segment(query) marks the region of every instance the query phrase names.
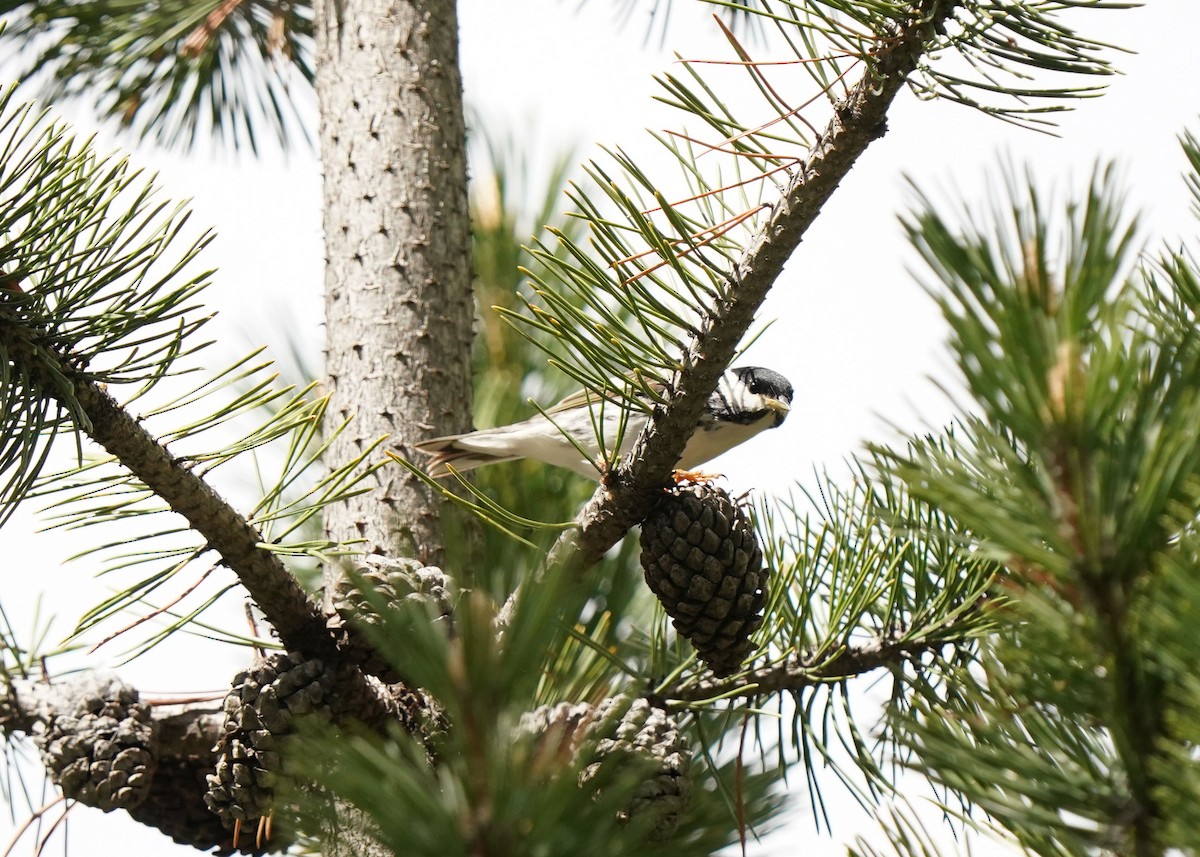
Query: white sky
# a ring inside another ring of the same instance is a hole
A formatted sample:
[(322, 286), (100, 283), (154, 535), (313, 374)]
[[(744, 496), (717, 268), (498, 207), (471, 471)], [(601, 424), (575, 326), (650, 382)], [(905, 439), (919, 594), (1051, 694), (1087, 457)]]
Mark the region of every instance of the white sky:
[[(797, 399), (788, 424), (719, 461), (733, 488), (785, 493), (796, 481), (811, 484), (814, 468), (834, 470), (866, 440), (893, 440), (896, 425), (908, 430), (940, 425), (951, 411), (928, 377), (946, 377), (942, 326), (931, 302), (906, 270), (915, 260), (904, 244), (896, 216), (905, 210), (904, 175), (926, 190), (955, 189), (979, 203), (984, 174), (995, 176), (1002, 157), (1030, 168), (1046, 185), (1078, 187), (1097, 160), (1117, 159), (1149, 239), (1170, 239), (1194, 231), (1176, 137), (1187, 126), (1200, 130), (1194, 84), (1200, 64), (1193, 42), (1200, 29), (1200, 6), (1192, 0), (1158, 0), (1142, 10), (1079, 13), (1072, 19), (1083, 31), (1137, 52), (1116, 58), (1124, 76), (1113, 79), (1109, 93), (1060, 118), (1060, 138), (1023, 131), (954, 105), (918, 102), (905, 93), (891, 114), (888, 134), (874, 145), (836, 194), (788, 266), (761, 317), (778, 319), (746, 360), (782, 371), (796, 385)], [(604, 0), (577, 7), (566, 0), (460, 0), (466, 99), (490, 127), (526, 138), (535, 163), (574, 143), (591, 157), (594, 143), (639, 145), (644, 127), (664, 128), (672, 121), (669, 111), (651, 102), (652, 74), (670, 67), (670, 50), (644, 45), (636, 23), (619, 32)], [(207, 299), (222, 313), (216, 330), (224, 337), (271, 328), (282, 316), (319, 342), (321, 272), (319, 171), (314, 156), (299, 153), (258, 162), (176, 157), (146, 148), (135, 152), (134, 161), (160, 171), (162, 188), (174, 198), (192, 197), (195, 223), (214, 226), (219, 235), (206, 260), (220, 269)], [(20, 624), (41, 591), (61, 618), (54, 628), (60, 636), (105, 592), (86, 563), (61, 564), (82, 542), (62, 535), (35, 536), (36, 522), (26, 513), (0, 532), (0, 555), (8, 556), (3, 605)], [(199, 646), (183, 666), (174, 645), (121, 671), (150, 693), (219, 687), (243, 661), (242, 652)], [(125, 820), (80, 810), (73, 814), (69, 844), (76, 854), (195, 854)], [(689, 56), (714, 55), (721, 45), (706, 17), (678, 2), (667, 44)], [(834, 840), (814, 840), (811, 822), (800, 817), (749, 854), (787, 854), (802, 845), (808, 855), (842, 853)], [(864, 815), (842, 800), (832, 809), (843, 837), (870, 828)], [(34, 853), (35, 841), (27, 834), (13, 854)], [(75, 108), (69, 116), (90, 133), (87, 113)]]

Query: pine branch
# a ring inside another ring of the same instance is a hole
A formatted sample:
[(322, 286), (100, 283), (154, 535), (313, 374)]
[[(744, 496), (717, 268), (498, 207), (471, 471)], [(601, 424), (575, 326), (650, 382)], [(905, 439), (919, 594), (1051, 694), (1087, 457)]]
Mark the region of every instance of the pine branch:
[(99, 114), (137, 135), (170, 146), (192, 148), (204, 137), (257, 152), (266, 138), (286, 147), (312, 141), (304, 116), (313, 76), (313, 4), (288, 0), (171, 0), (154, 4), (81, 3), (70, 0), (0, 0), (0, 17), (7, 23), (0, 39), (22, 66), (16, 77), (35, 88), (47, 103), (75, 97), (90, 103)]
[[(7, 407), (0, 410), (0, 469), (4, 474), (0, 518), (18, 502), (56, 490), (72, 493), (65, 503), (83, 507), (69, 522), (107, 521), (168, 510), (182, 514), (196, 535), (191, 545), (148, 551), (142, 541), (129, 563), (185, 557), (195, 558), (211, 549), (238, 576), (291, 649), (336, 664), (339, 648), (322, 614), (277, 555), (284, 551), (319, 554), (330, 545), (284, 541), (291, 528), (355, 489), (360, 460), (331, 472), (310, 491), (295, 499), (288, 489), (319, 453), (312, 444), (325, 404), (302, 393), (290, 397), (244, 360), (171, 401), (151, 407), (145, 397), (161, 379), (186, 371), (179, 358), (203, 347), (195, 337), (206, 319), (192, 302), (208, 275), (189, 276), (204, 240), (177, 256), (173, 246), (188, 215), (185, 209), (160, 200), (152, 183), (140, 186), (124, 158), (98, 158), (87, 143), (77, 144), (66, 128), (16, 101), (11, 86), (0, 91), (0, 124), (4, 155), (0, 162), (0, 236), (0, 398)], [(284, 474), (247, 517), (237, 512), (204, 481), (212, 468), (285, 437), (292, 441)], [(110, 452), (125, 472), (110, 478), (105, 467), (82, 463), (65, 478), (39, 480), (51, 439), (70, 430), (89, 436)], [(156, 439), (107, 393), (107, 384), (141, 385), (135, 394), (146, 419), (185, 410), (207, 396), (243, 379), (251, 386)], [(231, 443), (184, 456), (179, 446), (263, 404), (278, 408), (272, 419)], [(103, 617), (146, 594), (141, 583), (93, 611)], [(369, 693), (360, 675), (345, 689)], [(183, 532), (177, 522), (155, 536)], [(198, 610), (186, 614), (175, 627), (196, 617)]]
[(91, 423), (87, 433), (164, 500), (206, 539), (209, 547), (219, 553), (227, 566), (237, 575), (286, 645), (316, 657), (328, 656), (334, 651), (320, 611), (276, 555), (260, 546), (263, 537), (207, 483), (178, 461), (104, 390), (90, 381), (75, 381), (75, 394), (82, 410)]
[(1177, 731), (1175, 710), (1194, 711), (1194, 701), (1174, 694), (1194, 660), (1194, 622), (1187, 622), (1184, 649), (1174, 649), (1175, 618), (1189, 615), (1196, 600), (1193, 538), (1200, 456), (1195, 427), (1200, 417), (1200, 339), (1196, 325), (1196, 275), (1188, 253), (1132, 267), (1137, 236), (1111, 168), (1098, 168), (1083, 199), (1049, 206), (1030, 176), (1006, 175), (1006, 194), (983, 219), (976, 208), (947, 219), (925, 199), (908, 228), (915, 245), (935, 274), (929, 284), (945, 315), (961, 380), (979, 414), (968, 433), (939, 448), (916, 446), (890, 466), (914, 496), (961, 522), (974, 534), (978, 554), (1002, 559), (1013, 624), (997, 638), (989, 657), (961, 673), (966, 682), (982, 679), (969, 710), (920, 699), (899, 726), (917, 770), (1000, 822), (1031, 852), (1153, 854), (1192, 846), (1195, 825), (1178, 826), (1172, 802), (1194, 804), (1194, 736)]
[[(10, 736), (13, 732), (32, 733), (37, 722), (53, 717), (55, 712), (69, 711), (74, 701), (81, 695), (80, 687), (94, 687), (101, 674), (89, 673), (63, 681), (50, 682), (29, 678), (8, 678), (4, 683), (6, 692), (0, 700), (0, 732)], [(222, 732), (223, 715), (219, 700), (192, 700), (151, 702), (151, 715), (163, 752), (177, 756), (210, 755)]]
[(96, 382), (75, 379), (74, 396), (87, 421), (86, 433), (115, 457), (206, 539), (207, 546), (219, 554), (224, 564), (234, 572), (287, 648), (327, 662), (336, 676), (340, 711), (375, 726), (400, 719), (409, 729), (415, 726), (414, 713), (383, 697), (376, 686), (361, 671), (346, 662), (319, 606), (309, 597), (275, 552), (264, 547), (262, 535), (206, 482), (168, 452)]
[(838, 106), (825, 131), (810, 149), (808, 159), (791, 179), (771, 215), (736, 265), (724, 299), (718, 300), (684, 354), (667, 404), (658, 409), (627, 459), (612, 472), (576, 520), (580, 527), (561, 536), (555, 551), (576, 573), (589, 568), (649, 512), (659, 490), (679, 457), (716, 382), (729, 363), (775, 280), (830, 196), (869, 145), (886, 132), (886, 115), (894, 98), (921, 61), (931, 38), (960, 4), (923, 0), (913, 14), (878, 51), (873, 73), (865, 75)]
[(710, 675), (693, 684), (664, 689), (661, 694), (664, 698), (686, 702), (698, 702), (703, 700), (740, 698), (751, 699), (782, 692), (792, 693), (811, 687), (844, 681), (879, 669), (893, 669), (918, 660), (926, 653), (938, 653), (946, 646), (962, 646), (970, 643), (972, 636), (968, 635), (959, 640), (949, 639), (944, 635), (932, 632), (918, 637), (900, 634), (881, 635), (861, 645), (845, 647), (831, 658), (826, 652), (807, 653), (787, 658), (726, 679), (715, 678)]
[(19, 732), (34, 737), (43, 760), (68, 799), (104, 810), (124, 809), (139, 823), (154, 827), (177, 841), (204, 850), (227, 847), (230, 838), (217, 816), (204, 806), (204, 776), (214, 768), (217, 746), (225, 731), (225, 713), (220, 699), (142, 700), (137, 691), (112, 675), (89, 672), (60, 681), (10, 677), (0, 698), (0, 733), (11, 741)]

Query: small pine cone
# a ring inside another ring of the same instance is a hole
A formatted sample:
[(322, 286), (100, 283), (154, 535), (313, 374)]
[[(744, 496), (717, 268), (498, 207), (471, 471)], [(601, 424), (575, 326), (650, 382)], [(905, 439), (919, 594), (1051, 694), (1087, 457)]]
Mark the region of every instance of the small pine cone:
[(381, 621), (374, 607), (363, 595), (362, 588), (369, 587), (389, 604), (411, 601), (426, 604), (434, 617), (440, 618), (451, 631), (453, 626), (452, 597), (454, 590), (452, 580), (438, 568), (424, 566), (415, 559), (394, 559), (372, 555), (364, 558), (365, 565), (356, 569), (356, 577), (340, 575), (334, 594), (333, 606), (336, 612), (330, 623), (339, 629), (336, 633), (346, 633), (353, 644), (348, 651), (360, 653), (363, 662), (357, 664), (368, 674), (376, 676), (388, 684), (403, 682), (403, 677), (369, 645), (360, 643), (360, 631), (354, 626), (363, 624), (378, 625)]
[(646, 583), (662, 603), (679, 634), (687, 637), (716, 676), (727, 676), (737, 670), (753, 648), (749, 637), (763, 624), (762, 611), (768, 598), (767, 573), (754, 529), (744, 510), (720, 489), (704, 483), (673, 487), (641, 525), (641, 559)]
[[(522, 716), (519, 731), (539, 736), (538, 753), (553, 759), (576, 756), (580, 752), (587, 752), (586, 765), (579, 779), (582, 787), (596, 776), (601, 764), (619, 761), (622, 756), (634, 756), (651, 763), (651, 772), (637, 788), (618, 818), (624, 822), (635, 816), (652, 821), (649, 837), (654, 841), (670, 838), (690, 800), (692, 783), (690, 772), (691, 751), (672, 718), (640, 697), (630, 705), (625, 697), (612, 697), (598, 705), (562, 703), (556, 706), (543, 706)], [(628, 708), (618, 721), (613, 719), (627, 704)]]
[(159, 763), (148, 798), (137, 807), (130, 810), (130, 816), (139, 823), (156, 828), (176, 842), (203, 851), (212, 851), (219, 857), (236, 853), (255, 855), (286, 850), (291, 839), (276, 832), (268, 839), (257, 841), (257, 836), (242, 834), (236, 849), (232, 845), (232, 837), (219, 818), (206, 808), (204, 799), (207, 791), (206, 773), (212, 770), (211, 759), (190, 757), (166, 759)]
[[(453, 584), (440, 568), (424, 566), (414, 559), (392, 559), (376, 556), (365, 557), (368, 564), (356, 570), (357, 576), (362, 582), (370, 584), (376, 593), (392, 604), (404, 600), (428, 603), (436, 614), (448, 621), (452, 614), (451, 596)], [(356, 580), (348, 576), (342, 576), (335, 592), (335, 608), (343, 617), (378, 625), (380, 620), (372, 607), (362, 594)]]
[(225, 699), (225, 734), (218, 745), (215, 771), (207, 776), (208, 786), (205, 802), (228, 829), (238, 821), (245, 824), (272, 815), (276, 785), (285, 772), (279, 745), (282, 739), (294, 731), (295, 717), (328, 710), (333, 683), (322, 661), (306, 659), (299, 654), (275, 652), (236, 676), (230, 692)]
[(70, 711), (51, 714), (35, 726), (33, 737), (52, 780), (60, 786), (64, 796), (107, 812), (135, 807), (145, 799), (152, 783), (156, 766), (157, 742), (148, 704), (140, 703), (137, 691), (113, 676), (95, 676), (79, 685), (74, 707)]
[(595, 707), (588, 703), (570, 703), (564, 702), (553, 706), (546, 705), (522, 714), (518, 727), (519, 734), (538, 736), (536, 751), (538, 759), (556, 765), (564, 759), (573, 757), (593, 724)]
[(589, 765), (581, 776), (581, 784), (592, 778), (603, 762), (617, 760), (628, 754), (654, 762), (654, 770), (637, 788), (621, 817), (627, 819), (636, 816), (653, 821), (649, 836), (653, 840), (664, 840), (673, 833), (690, 800), (692, 782), (690, 772), (691, 751), (673, 719), (663, 709), (653, 707), (645, 698), (637, 698), (614, 725), (609, 722), (628, 700), (613, 696), (597, 706), (594, 715), (595, 731), (609, 724), (606, 734), (596, 743), (594, 753), (596, 761)]

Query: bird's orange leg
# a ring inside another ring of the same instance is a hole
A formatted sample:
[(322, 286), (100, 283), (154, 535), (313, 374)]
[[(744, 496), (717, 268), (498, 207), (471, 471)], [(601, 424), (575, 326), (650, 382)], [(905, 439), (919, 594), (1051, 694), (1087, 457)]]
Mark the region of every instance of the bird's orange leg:
[(716, 473), (708, 473), (701, 471), (673, 470), (671, 477), (677, 486), (687, 483), (698, 484), (705, 484), (710, 483), (718, 479), (723, 478), (724, 474)]

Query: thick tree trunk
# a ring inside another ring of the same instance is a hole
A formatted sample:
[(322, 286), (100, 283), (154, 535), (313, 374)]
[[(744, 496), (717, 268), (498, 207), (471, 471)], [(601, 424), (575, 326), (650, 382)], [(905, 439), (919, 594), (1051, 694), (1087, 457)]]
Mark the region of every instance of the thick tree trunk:
[[(389, 436), (388, 445), (407, 453), (413, 440), (468, 428), (470, 409), (470, 345), (473, 314), (465, 154), (465, 130), (457, 49), (457, 18), (454, 0), (321, 0), (317, 4), (318, 69), (317, 86), (321, 118), (320, 141), (324, 169), (327, 382), (333, 397), (327, 428), (352, 418), (351, 426), (333, 444), (326, 459), (334, 466), (347, 461), (381, 436)], [(387, 466), (378, 472), (373, 491), (326, 511), (326, 531), (337, 539), (364, 539), (363, 550), (440, 564), (442, 549), (438, 504), (424, 486), (398, 466)]]
[[(386, 434), (388, 446), (407, 454), (412, 441), (470, 427), (470, 353), (473, 313), (465, 153), (465, 130), (457, 49), (457, 18), (454, 0), (317, 0), (318, 77), (326, 258), (326, 381), (333, 398), (326, 429), (353, 420), (327, 451), (327, 462), (337, 467)], [(325, 511), (325, 531), (338, 540), (362, 539), (364, 552), (417, 558), (428, 564), (441, 564), (443, 549), (438, 502), (419, 480), (391, 464), (376, 472), (373, 490)], [(339, 810), (339, 835), (326, 845), (332, 857), (386, 857), (362, 831), (354, 812), (344, 804)], [(327, 570), (326, 593), (334, 592), (338, 567)]]

